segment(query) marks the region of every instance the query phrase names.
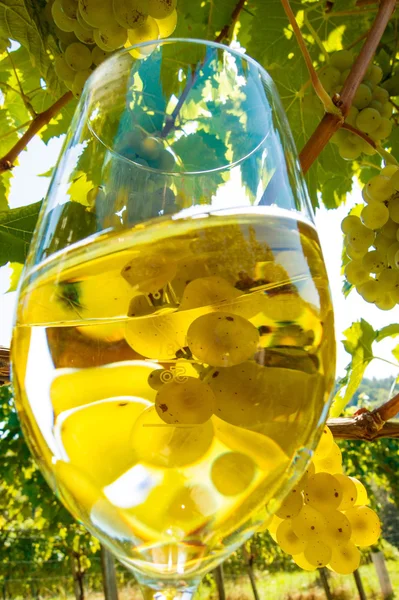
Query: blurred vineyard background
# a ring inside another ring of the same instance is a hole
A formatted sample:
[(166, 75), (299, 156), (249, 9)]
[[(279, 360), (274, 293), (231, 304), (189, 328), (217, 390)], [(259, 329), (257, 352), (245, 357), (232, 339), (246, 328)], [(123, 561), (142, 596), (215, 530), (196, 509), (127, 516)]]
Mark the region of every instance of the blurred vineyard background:
[[(33, 462), (22, 435), (12, 399), (10, 386), (6, 383), (0, 387), (0, 454), (2, 476), (0, 482), (0, 600), (50, 599), (57, 600), (141, 600), (141, 596), (133, 576), (119, 564), (110, 567), (109, 558), (98, 542), (76, 523), (55, 497)], [(307, 572), (300, 570), (293, 562), (275, 543), (267, 532), (260, 533), (227, 560), (223, 565), (225, 597), (218, 587), (218, 574), (207, 575), (195, 600), (309, 600), (367, 600), (391, 597), (383, 594), (374, 561), (383, 554), (392, 588), (399, 593), (399, 459), (398, 441), (385, 439), (373, 442), (341, 441), (340, 446), (344, 450), (346, 473), (360, 478), (367, 488), (371, 506), (377, 510), (383, 523), (383, 534), (380, 544), (364, 551), (359, 572), (361, 588), (353, 575), (341, 576), (324, 571)], [(358, 403), (370, 409), (388, 399), (396, 389), (394, 378), (381, 379), (364, 379), (347, 410), (348, 414), (354, 413)], [(116, 573), (117, 597), (103, 588)]]

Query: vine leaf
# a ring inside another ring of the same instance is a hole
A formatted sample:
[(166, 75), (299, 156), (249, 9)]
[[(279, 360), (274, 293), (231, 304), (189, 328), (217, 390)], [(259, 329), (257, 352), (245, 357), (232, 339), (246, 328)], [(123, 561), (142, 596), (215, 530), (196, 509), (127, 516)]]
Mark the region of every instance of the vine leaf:
[(15, 262), (24, 263), (26, 258), (29, 246), (36, 224), (41, 205), (41, 201), (25, 207), (22, 207), (0, 212), (0, 267), (9, 262)]
[(388, 337), (394, 337), (399, 336), (399, 323), (393, 323), (389, 325), (388, 325), (377, 331), (376, 339), (377, 343)]
[(48, 42), (44, 43), (43, 32), (40, 25), (40, 15), (34, 12), (32, 8), (33, 3), (23, 0), (0, 0), (0, 35), (18, 41), (28, 52), (33, 66), (37, 67), (41, 75), (54, 95), (59, 96), (62, 94), (63, 90), (59, 80), (55, 73), (52, 61), (48, 52)]
[(10, 282), (10, 286), (8, 290), (6, 291), (11, 292), (16, 291), (18, 286), (19, 281), (22, 273), (23, 267), (23, 263), (15, 262), (11, 263), (10, 262), (11, 273)]
[[(373, 358), (372, 345), (376, 339), (377, 333), (369, 323), (363, 319), (358, 322), (353, 323), (351, 327), (344, 331), (346, 339), (343, 343), (346, 351), (353, 357), (346, 368), (347, 373), (341, 380), (330, 411), (330, 416), (333, 418), (339, 416), (358, 388), (362, 380), (366, 368)], [(343, 396), (340, 394), (344, 390)]]

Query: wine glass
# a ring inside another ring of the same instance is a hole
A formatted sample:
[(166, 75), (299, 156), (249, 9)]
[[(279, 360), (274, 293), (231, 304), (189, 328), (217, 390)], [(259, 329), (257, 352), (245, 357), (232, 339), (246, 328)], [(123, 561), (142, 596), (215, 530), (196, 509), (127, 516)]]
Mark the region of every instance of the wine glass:
[(113, 55), (93, 72), (83, 92), (41, 212), (21, 285), (12, 348), (13, 378), (18, 409), (25, 435), (46, 479), (66, 506), (137, 577), (146, 598), (190, 599), (203, 576), (249, 538), (272, 514), (305, 471), (325, 420), (334, 377), (335, 349), (332, 308), (325, 268), (307, 194), (290, 131), (273, 82), (265, 71), (247, 55), (219, 44), (196, 40), (171, 39), (138, 45)]

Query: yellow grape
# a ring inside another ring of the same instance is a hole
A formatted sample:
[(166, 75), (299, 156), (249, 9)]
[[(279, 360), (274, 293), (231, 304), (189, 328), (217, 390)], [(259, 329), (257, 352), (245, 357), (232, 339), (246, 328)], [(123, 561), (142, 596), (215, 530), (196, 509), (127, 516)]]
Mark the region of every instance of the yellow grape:
[(324, 428), (322, 434), (320, 438), (317, 446), (314, 452), (314, 458), (319, 460), (324, 458), (328, 456), (331, 451), (333, 446), (334, 440), (333, 436), (330, 430), (326, 425)]
[(185, 346), (186, 333), (191, 321), (188, 315), (177, 311), (154, 316), (131, 319), (126, 323), (125, 330), (125, 338), (129, 345), (138, 353), (148, 358), (158, 359), (158, 360), (175, 358), (176, 352)]
[(290, 518), (281, 522), (278, 527), (276, 531), (276, 540), (279, 545), (282, 549), (285, 552), (292, 555), (297, 555), (304, 551), (306, 545), (306, 541), (298, 537), (294, 532), (292, 528), (292, 523)]
[(214, 485), (220, 494), (227, 496), (234, 496), (243, 493), (249, 487), (253, 480), (255, 475), (255, 464), (251, 458), (244, 454), (239, 452), (227, 452), (217, 457), (212, 465), (211, 472), (211, 478)]
[(361, 505), (361, 506), (369, 504), (368, 494), (367, 493), (366, 489), (362, 483), (356, 478), (354, 477), (350, 477), (350, 478), (355, 485), (356, 486), (357, 494), (355, 505)]
[(187, 310), (200, 307), (206, 307), (225, 302), (230, 302), (241, 296), (241, 292), (234, 287), (227, 281), (221, 277), (217, 276), (210, 276), (208, 277), (201, 277), (189, 282), (185, 288), (180, 306), (180, 310)]
[(211, 517), (214, 513), (216, 509), (214, 496), (209, 488), (204, 485), (198, 484), (185, 486), (175, 493), (165, 514), (165, 518), (170, 519), (173, 523), (175, 527), (181, 527), (185, 530), (197, 529), (205, 524)]
[(304, 504), (302, 494), (298, 489), (295, 488), (289, 492), (289, 493), (284, 499), (279, 508), (275, 513), (279, 518), (289, 519), (297, 516), (300, 512)]
[(182, 381), (174, 380), (161, 386), (157, 394), (155, 401), (155, 406), (158, 414), (165, 423), (172, 424), (201, 424), (206, 422), (213, 414), (215, 405), (215, 398), (212, 390), (207, 384), (197, 378), (189, 377), (183, 377)]
[[(128, 30), (128, 37), (130, 45), (135, 45), (149, 41), (158, 39), (159, 35), (159, 28), (157, 23), (153, 17), (148, 16), (145, 22), (138, 27)], [(151, 52), (154, 48), (154, 46), (150, 45), (147, 47), (138, 49), (139, 52), (146, 55)]]
[(121, 272), (122, 277), (132, 286), (132, 290), (136, 290), (145, 293), (155, 293), (165, 286), (168, 282), (172, 280), (176, 272), (176, 264), (172, 261), (168, 260), (161, 256), (153, 255), (142, 258), (136, 258), (126, 264), (123, 268)]
[(357, 546), (369, 546), (375, 544), (378, 540), (381, 534), (381, 524), (378, 516), (373, 510), (366, 506), (356, 506), (344, 512), (351, 525), (352, 529), (351, 539)]
[(315, 538), (314, 540), (311, 540), (307, 543), (303, 553), (306, 560), (312, 565), (319, 568), (326, 566), (330, 561), (332, 555), (332, 551), (331, 547), (324, 542)]
[(353, 573), (359, 566), (361, 557), (360, 552), (353, 542), (349, 541), (345, 545), (332, 547), (332, 556), (328, 566), (337, 573), (345, 575)]
[(310, 505), (320, 511), (332, 509), (336, 509), (340, 504), (342, 497), (342, 493), (339, 482), (330, 473), (319, 472), (309, 478), (304, 490), (304, 499), (305, 503)]
[(160, 38), (166, 38), (170, 36), (174, 31), (176, 27), (177, 23), (177, 12), (175, 8), (172, 13), (168, 16), (164, 18), (160, 19), (156, 19), (157, 24), (159, 29), (159, 34)]
[(306, 540), (310, 540), (323, 537), (326, 531), (326, 521), (323, 515), (319, 511), (308, 505), (304, 505), (301, 511), (296, 517), (292, 519), (292, 526), (295, 533), (299, 538)]
[(147, 5), (148, 13), (155, 18), (162, 19), (170, 16), (174, 9), (176, 8), (177, 0), (147, 0)]
[(346, 510), (350, 508), (355, 505), (357, 497), (357, 489), (355, 484), (351, 478), (343, 474), (339, 474), (339, 473), (334, 475), (341, 487), (342, 492), (342, 496), (341, 501), (337, 509), (341, 511)]
[(201, 459), (209, 449), (213, 439), (213, 427), (211, 421), (198, 425), (179, 427), (168, 425), (159, 417), (154, 406), (143, 412), (133, 425), (131, 440), (132, 446), (139, 461), (166, 468), (174, 468), (194, 463)]
[(79, 0), (79, 10), (84, 21), (93, 28), (97, 28), (114, 23), (115, 21), (113, 10), (113, 4), (112, 0), (101, 0), (101, 2), (94, 0)]
[(301, 491), (304, 489), (309, 478), (310, 477), (315, 474), (315, 467), (313, 461), (309, 462), (308, 466), (302, 477), (296, 485), (295, 487)]
[(295, 555), (292, 557), (294, 561), (298, 566), (304, 570), (309, 571), (315, 571), (316, 567), (308, 562), (304, 555), (303, 551), (302, 553)]
[(326, 458), (318, 460), (314, 459), (315, 469), (316, 467), (316, 473), (325, 472), (331, 474), (342, 473), (342, 454), (340, 449), (336, 443), (334, 442), (332, 449)]
[(259, 335), (257, 328), (241, 316), (220, 311), (199, 316), (190, 326), (187, 333), (187, 343), (193, 355), (204, 363), (217, 367), (228, 367), (239, 364), (253, 357), (258, 347)]
[(275, 541), (276, 541), (276, 533), (279, 526), (285, 520), (274, 515), (271, 520), (267, 527), (267, 529), (270, 534)]
[(343, 513), (338, 510), (322, 511), (326, 521), (326, 526), (325, 539), (329, 544), (338, 545), (346, 544), (351, 538), (352, 529), (349, 520)]

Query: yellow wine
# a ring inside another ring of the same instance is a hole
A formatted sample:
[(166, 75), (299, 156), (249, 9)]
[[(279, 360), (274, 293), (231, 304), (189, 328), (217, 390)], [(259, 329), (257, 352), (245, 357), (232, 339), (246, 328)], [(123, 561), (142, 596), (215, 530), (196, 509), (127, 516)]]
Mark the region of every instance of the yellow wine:
[(107, 542), (122, 561), (157, 579), (202, 574), (250, 535), (269, 514), (303, 468), (323, 417), (334, 379), (335, 347), (332, 311), (326, 273), (315, 228), (286, 214), (258, 209), (251, 213), (230, 215), (214, 213), (202, 218), (168, 221), (101, 236), (57, 253), (29, 274), (21, 293), (13, 344), (14, 377), (21, 420), (34, 452), (49, 480), (71, 512), (102, 540)]

